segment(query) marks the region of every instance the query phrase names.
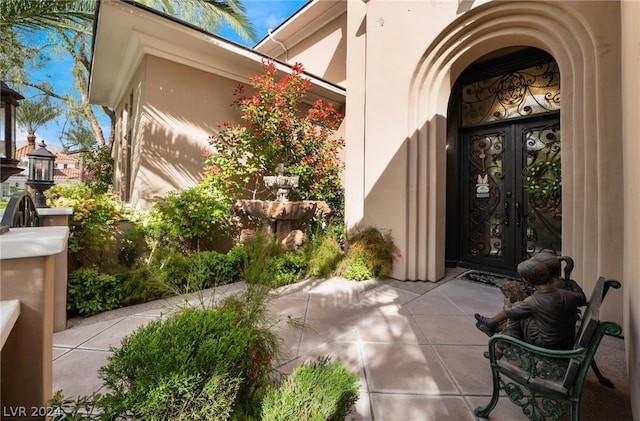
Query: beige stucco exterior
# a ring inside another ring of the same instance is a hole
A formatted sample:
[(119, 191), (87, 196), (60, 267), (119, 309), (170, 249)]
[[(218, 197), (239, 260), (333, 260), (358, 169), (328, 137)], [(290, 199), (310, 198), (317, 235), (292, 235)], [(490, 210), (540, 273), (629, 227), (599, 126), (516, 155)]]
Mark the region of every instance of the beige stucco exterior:
[(640, 155), (640, 144), (637, 140), (637, 122), (640, 115), (640, 79), (638, 71), (640, 64), (640, 2), (626, 1), (621, 4), (621, 28), (622, 40), (621, 44), (622, 68), (621, 80), (622, 88), (622, 132), (623, 154), (624, 240), (621, 252), (623, 259), (623, 272), (622, 277), (625, 286), (624, 303), (624, 329), (633, 413), (635, 417), (640, 417), (640, 311), (639, 307), (640, 299), (640, 221), (637, 215), (640, 208), (640, 191), (636, 180), (640, 180), (640, 166), (638, 162)]
[[(168, 191), (183, 189), (198, 183), (202, 175), (204, 164), (202, 153), (208, 146), (208, 138), (217, 131), (217, 124), (227, 120), (238, 121), (238, 112), (229, 106), (233, 100), (232, 94), (237, 82), (162, 58), (151, 56), (145, 56), (128, 89), (129, 94), (118, 108), (118, 113), (126, 115), (132, 98), (131, 106), (134, 110), (131, 116), (126, 118), (119, 124), (114, 153), (119, 160), (116, 189), (140, 208), (148, 208), (156, 197), (165, 195)], [(127, 118), (134, 120), (130, 124), (132, 142), (128, 145), (128, 132), (119, 128), (127, 126)], [(129, 145), (131, 151), (128, 163), (126, 149)], [(128, 165), (132, 173), (129, 178), (126, 174)], [(132, 184), (128, 187), (127, 180)]]
[[(348, 44), (347, 68), (348, 96), (346, 193), (347, 203), (346, 216), (349, 223), (363, 222), (391, 230), (403, 255), (392, 276), (400, 279), (439, 280), (444, 273), (447, 112), (453, 84), (462, 71), (482, 56), (507, 47), (530, 46), (542, 49), (554, 56), (559, 65), (562, 79), (563, 253), (574, 257), (577, 263), (574, 275), (589, 292), (598, 275), (623, 280), (623, 291), (608, 297), (603, 310), (603, 317), (621, 322), (627, 320), (630, 377), (633, 383), (635, 413), (640, 405), (638, 381), (638, 315), (634, 307), (638, 297), (638, 225), (634, 215), (638, 205), (638, 194), (633, 193), (637, 171), (638, 150), (632, 137), (630, 120), (623, 135), (623, 118), (638, 119), (638, 28), (638, 2), (595, 1), (507, 2), (498, 1), (422, 2), (371, 0), (367, 2), (347, 2)], [(621, 45), (621, 27), (624, 41)]]
[[(562, 76), (562, 116), (563, 162), (563, 202), (564, 212), (563, 251), (581, 261), (576, 277), (584, 278), (585, 274), (605, 272), (614, 278), (621, 275), (621, 255), (606, 250), (620, 248), (622, 240), (622, 186), (608, 183), (606, 191), (593, 188), (608, 180), (621, 178), (620, 97), (609, 92), (620, 92), (619, 79), (602, 76), (620, 74), (619, 49), (610, 46), (619, 43), (619, 5), (614, 2), (549, 2), (484, 2), (461, 14), (457, 2), (400, 2), (370, 1), (365, 5), (349, 2), (349, 20), (358, 12), (367, 23), (366, 46), (361, 57), (349, 56), (349, 62), (367, 63), (348, 74), (348, 80), (365, 80), (364, 95), (349, 98), (348, 147), (362, 148), (357, 143), (365, 142), (364, 171), (348, 173), (357, 185), (364, 185), (362, 210), (347, 209), (348, 218), (392, 229), (405, 256), (404, 265), (397, 265), (395, 276), (404, 279), (440, 279), (443, 274), (444, 212), (446, 121), (448, 102), (455, 79), (466, 67), (485, 54), (510, 46), (527, 45), (545, 49), (557, 58)], [(362, 112), (364, 125), (350, 130), (352, 117)], [(393, 203), (397, 214), (407, 214), (408, 218), (387, 218), (391, 209), (384, 203)], [(602, 17), (607, 16), (615, 24), (603, 25)], [(392, 47), (409, 38), (403, 49)]]
[[(320, 77), (318, 95), (340, 102), (338, 87), (346, 87), (345, 161), (346, 221), (349, 226), (364, 222), (391, 231), (401, 253), (392, 275), (399, 280), (437, 281), (444, 275), (445, 265), (448, 109), (454, 83), (464, 70), (481, 57), (510, 47), (535, 47), (550, 53), (559, 65), (562, 83), (561, 133), (562, 139), (562, 252), (577, 261), (574, 276), (588, 292), (599, 275), (620, 280), (624, 289), (609, 294), (601, 316), (624, 324), (634, 414), (640, 414), (640, 311), (636, 308), (640, 298), (640, 224), (636, 215), (640, 202), (636, 181), (640, 178), (640, 149), (633, 133), (640, 113), (640, 86), (637, 70), (640, 66), (640, 1), (454, 1), (352, 0), (348, 1), (314, 1), (260, 43), (255, 50), (289, 63), (302, 62), (310, 74)], [(145, 15), (133, 23), (114, 22), (106, 11), (103, 25), (129, 25), (129, 41), (121, 33), (124, 54), (108, 55), (98, 41), (93, 69), (103, 69), (93, 77), (90, 92), (94, 102), (119, 107), (119, 116), (132, 91), (135, 101), (131, 200), (146, 205), (152, 196), (198, 181), (191, 171), (201, 163), (199, 155), (216, 123), (234, 116), (228, 107), (232, 85), (257, 72), (257, 57), (237, 46), (219, 46), (220, 40)], [(122, 144), (113, 150), (117, 160), (122, 158)]]
[(346, 18), (347, 2), (331, 0), (308, 3), (296, 17), (286, 21), (255, 46), (255, 50), (288, 63), (303, 63), (306, 70), (319, 77), (346, 88), (347, 23)]
[[(232, 107), (233, 93), (239, 83), (247, 83), (251, 75), (261, 73), (262, 62), (266, 56), (228, 42), (202, 31), (198, 31), (140, 8), (116, 1), (103, 1), (100, 5), (95, 47), (100, 53), (94, 54), (89, 94), (93, 103), (108, 105), (116, 109), (117, 117), (115, 140), (112, 155), (116, 163), (114, 187), (121, 197), (137, 208), (148, 209), (156, 198), (170, 191), (182, 189), (198, 184), (203, 174), (203, 151), (209, 147), (208, 139), (224, 121), (239, 122), (239, 111)], [(309, 103), (319, 98), (335, 103), (338, 109), (344, 108), (344, 88), (309, 75), (312, 80)], [(277, 62), (278, 69), (288, 73), (289, 67)]]
[[(53, 394), (52, 387), (53, 335), (56, 313), (56, 284), (62, 281), (66, 284), (66, 259), (69, 230), (67, 226), (44, 226), (36, 228), (13, 228), (0, 238), (0, 297), (2, 312), (3, 343), (0, 360), (0, 388), (3, 410), (0, 419), (46, 419), (47, 413), (40, 413), (33, 408), (45, 408)], [(19, 310), (13, 319), (15, 324), (6, 325), (5, 312), (10, 302), (16, 303)], [(64, 280), (57, 279), (62, 270), (64, 274)]]

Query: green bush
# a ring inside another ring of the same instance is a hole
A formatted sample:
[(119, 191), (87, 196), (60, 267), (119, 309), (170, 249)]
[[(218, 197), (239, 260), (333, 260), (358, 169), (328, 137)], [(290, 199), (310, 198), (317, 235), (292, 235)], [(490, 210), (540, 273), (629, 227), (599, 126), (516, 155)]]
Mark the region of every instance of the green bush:
[(166, 286), (167, 291), (175, 293), (187, 293), (231, 283), (238, 280), (244, 256), (242, 246), (236, 246), (227, 253), (220, 253), (213, 251), (207, 251), (193, 252), (186, 256), (179, 252), (164, 248), (162, 252), (163, 256), (158, 259), (160, 281)]
[(101, 193), (107, 193), (111, 187), (114, 175), (114, 162), (111, 156), (111, 148), (107, 146), (101, 146), (86, 156), (86, 165), (85, 178), (90, 184), (93, 191)]
[(219, 253), (214, 251), (202, 252), (201, 253), (207, 262), (211, 273), (215, 275), (216, 285), (225, 285), (237, 281), (239, 276), (244, 257), (244, 250), (242, 246), (236, 245), (226, 253)]
[(228, 277), (233, 282), (238, 280), (242, 271), (246, 256), (246, 251), (244, 246), (240, 244), (237, 244), (230, 249), (226, 254), (225, 271)]
[(360, 384), (357, 374), (348, 371), (340, 361), (331, 362), (325, 357), (298, 367), (278, 389), (269, 388), (263, 401), (261, 421), (287, 421), (294, 420), (317, 421), (344, 421), (359, 397)]
[(53, 418), (54, 421), (78, 421), (100, 419), (98, 412), (100, 412), (99, 406), (102, 394), (95, 392), (91, 395), (78, 396), (74, 399), (64, 397), (63, 390), (57, 390), (52, 397), (47, 403), (47, 408), (56, 415)]
[(202, 277), (198, 278), (200, 268), (194, 268), (190, 266), (190, 261), (188, 257), (179, 252), (168, 252), (159, 265), (159, 274), (161, 282), (165, 285), (168, 291), (183, 292), (192, 292), (196, 284), (201, 287), (205, 288), (204, 284), (205, 282)]
[(305, 276), (307, 265), (303, 256), (289, 251), (281, 251), (270, 258), (266, 270), (270, 273), (272, 277), (269, 285), (274, 288), (294, 283), (299, 281)]
[(268, 270), (270, 260), (276, 255), (284, 253), (282, 246), (275, 238), (274, 236), (259, 229), (253, 237), (244, 244), (244, 258), (241, 275), (247, 283), (255, 285), (270, 285), (274, 275)]
[(194, 252), (186, 256), (168, 247), (158, 248), (154, 257), (146, 264), (111, 274), (106, 273), (96, 265), (71, 272), (68, 279), (68, 290), (67, 309), (70, 314), (86, 316), (120, 307), (141, 303), (167, 296), (193, 292), (234, 282), (239, 279), (244, 259), (244, 247), (236, 246), (226, 253), (219, 253), (214, 251)]
[(69, 221), (70, 234), (68, 248), (73, 265), (77, 267), (101, 263), (104, 251), (108, 251), (116, 236), (119, 222), (122, 216), (122, 205), (111, 193), (100, 193), (94, 192), (88, 183), (66, 183), (54, 185), (45, 192), (49, 205), (55, 207), (73, 207), (73, 214)]
[(159, 379), (158, 383), (147, 390), (146, 401), (132, 402), (131, 414), (139, 414), (140, 419), (156, 421), (173, 420), (186, 420), (221, 421), (228, 420), (231, 415), (234, 401), (241, 379), (231, 379), (223, 375), (215, 374), (203, 383), (198, 374), (182, 373), (171, 373), (168, 377)]
[(307, 263), (307, 275), (318, 277), (327, 277), (333, 274), (338, 264), (343, 258), (343, 253), (341, 244), (342, 228), (342, 224), (332, 224), (323, 232), (314, 235), (312, 240), (303, 245), (301, 252), (304, 256)]
[(113, 275), (102, 273), (95, 267), (81, 268), (69, 274), (67, 286), (67, 311), (73, 314), (85, 315), (85, 316), (113, 309), (119, 307), (123, 298), (123, 290), (116, 277)]
[[(128, 221), (131, 225), (127, 230), (125, 227), (124, 231), (114, 247), (117, 254), (118, 263), (124, 268), (133, 268), (140, 264), (143, 257), (149, 251), (146, 243), (144, 231), (141, 224), (136, 223), (135, 221)], [(121, 229), (125, 226), (121, 225)]]
[(127, 306), (145, 302), (163, 297), (167, 295), (167, 288), (159, 279), (156, 268), (146, 265), (115, 274), (115, 276), (118, 281), (118, 286), (122, 291), (122, 306)]
[(348, 265), (346, 265), (344, 270), (343, 275), (346, 279), (358, 281), (362, 281), (376, 277), (374, 273), (373, 269), (363, 254), (357, 254), (347, 259)]
[(256, 284), (267, 285), (271, 287), (277, 287), (294, 283), (304, 277), (306, 270), (306, 260), (302, 254), (297, 254), (286, 249), (275, 236), (269, 233), (259, 230), (254, 237), (244, 244), (244, 262), (242, 272), (242, 276), (244, 280), (251, 284)]
[(339, 275), (351, 280), (362, 280), (386, 276), (391, 272), (395, 258), (399, 256), (398, 249), (394, 244), (390, 234), (384, 234), (374, 227), (364, 227), (356, 226), (347, 234), (347, 250), (344, 258), (338, 266), (337, 271)]
[[(234, 412), (236, 408), (258, 407), (257, 392), (264, 387), (271, 369), (272, 356), (277, 352), (278, 341), (274, 334), (260, 325), (248, 309), (253, 307), (235, 297), (227, 300), (216, 308), (187, 309), (163, 321), (154, 321), (138, 329), (123, 340), (120, 348), (113, 349), (107, 365), (100, 369), (100, 375), (109, 391), (100, 402), (110, 419), (128, 418), (141, 419), (208, 419), (206, 414), (210, 414), (227, 402)], [(220, 414), (219, 419), (228, 419)]]
[(200, 184), (181, 191), (173, 191), (157, 201), (152, 208), (143, 216), (143, 223), (149, 238), (159, 244), (177, 243), (184, 251), (195, 250), (206, 250), (222, 238), (226, 238), (231, 231), (231, 219), (232, 199), (218, 192), (213, 186)]

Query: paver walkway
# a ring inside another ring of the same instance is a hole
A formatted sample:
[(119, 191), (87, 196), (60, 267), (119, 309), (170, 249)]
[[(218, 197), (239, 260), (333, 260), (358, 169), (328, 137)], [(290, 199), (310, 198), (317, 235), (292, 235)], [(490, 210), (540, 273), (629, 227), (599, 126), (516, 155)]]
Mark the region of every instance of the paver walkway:
[[(475, 420), (473, 408), (487, 403), (492, 389), (489, 363), (483, 356), (488, 338), (474, 327), (473, 313), (492, 314), (501, 308), (502, 296), (498, 288), (452, 278), (462, 270), (449, 270), (445, 279), (437, 283), (384, 280), (353, 282), (338, 278), (306, 281), (280, 289), (268, 306), (284, 318), (290, 317), (303, 321), (306, 327), (301, 331), (288, 328), (284, 322), (278, 326), (279, 335), (285, 340), (287, 352), (281, 368), (286, 374), (298, 365), (322, 355), (340, 358), (348, 368), (359, 373), (362, 385), (360, 398), (350, 419), (384, 421)], [(143, 324), (176, 310), (181, 297), (117, 310), (82, 320), (73, 320), (67, 330), (54, 334), (53, 390), (63, 389), (66, 397), (89, 394), (102, 386), (96, 374), (98, 368), (106, 363), (110, 346), (117, 346), (124, 337)], [(582, 420), (631, 421), (628, 381), (624, 369), (624, 344), (621, 338), (606, 338), (596, 358), (603, 373), (614, 381), (617, 389), (609, 389), (599, 384), (591, 373), (586, 386)], [(503, 397), (491, 415), (492, 421), (510, 421), (527, 420), (520, 410)], [(243, 288), (241, 283), (218, 288), (215, 294), (220, 297)]]

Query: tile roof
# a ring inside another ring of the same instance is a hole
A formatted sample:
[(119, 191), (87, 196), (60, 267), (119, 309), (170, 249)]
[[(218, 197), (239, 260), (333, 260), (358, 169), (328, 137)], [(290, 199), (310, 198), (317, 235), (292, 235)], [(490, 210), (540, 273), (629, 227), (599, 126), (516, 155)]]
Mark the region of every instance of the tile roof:
[[(67, 168), (57, 169), (54, 169), (54, 180), (81, 180), (81, 173), (79, 168)], [(17, 149), (16, 150), (15, 159), (21, 161), (27, 161), (27, 155), (35, 149), (35, 146), (31, 145), (26, 145)], [(61, 153), (57, 153), (52, 150), (56, 157), (55, 159), (55, 163), (75, 163), (79, 165), (79, 160), (71, 156)], [(22, 175), (26, 176), (27, 174), (26, 170), (19, 174), (15, 175), (18, 176)], [(49, 145), (46, 146), (49, 150)]]
[(69, 180), (81, 180), (81, 170), (78, 168), (65, 168), (61, 169), (54, 169), (54, 180), (64, 179)]
[(29, 145), (16, 149), (15, 158), (17, 160), (21, 160), (24, 158), (26, 159), (28, 154), (34, 150), (35, 150), (35, 147), (31, 145)]
[(61, 153), (57, 153), (55, 161), (56, 163), (60, 162), (65, 163), (79, 163), (80, 160), (72, 156)]

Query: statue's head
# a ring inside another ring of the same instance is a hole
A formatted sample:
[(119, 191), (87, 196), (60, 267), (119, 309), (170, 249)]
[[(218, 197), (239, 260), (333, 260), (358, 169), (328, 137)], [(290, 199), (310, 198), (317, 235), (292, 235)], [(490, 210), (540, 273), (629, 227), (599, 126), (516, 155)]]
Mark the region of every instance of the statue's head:
[(561, 262), (559, 258), (554, 254), (548, 251), (544, 251), (534, 255), (531, 259), (542, 263), (546, 265), (550, 276), (559, 277), (561, 274)]
[(533, 285), (543, 285), (549, 283), (550, 278), (550, 274), (546, 264), (536, 260), (532, 259), (528, 259), (520, 263), (517, 268), (518, 273), (521, 275), (524, 281)]

